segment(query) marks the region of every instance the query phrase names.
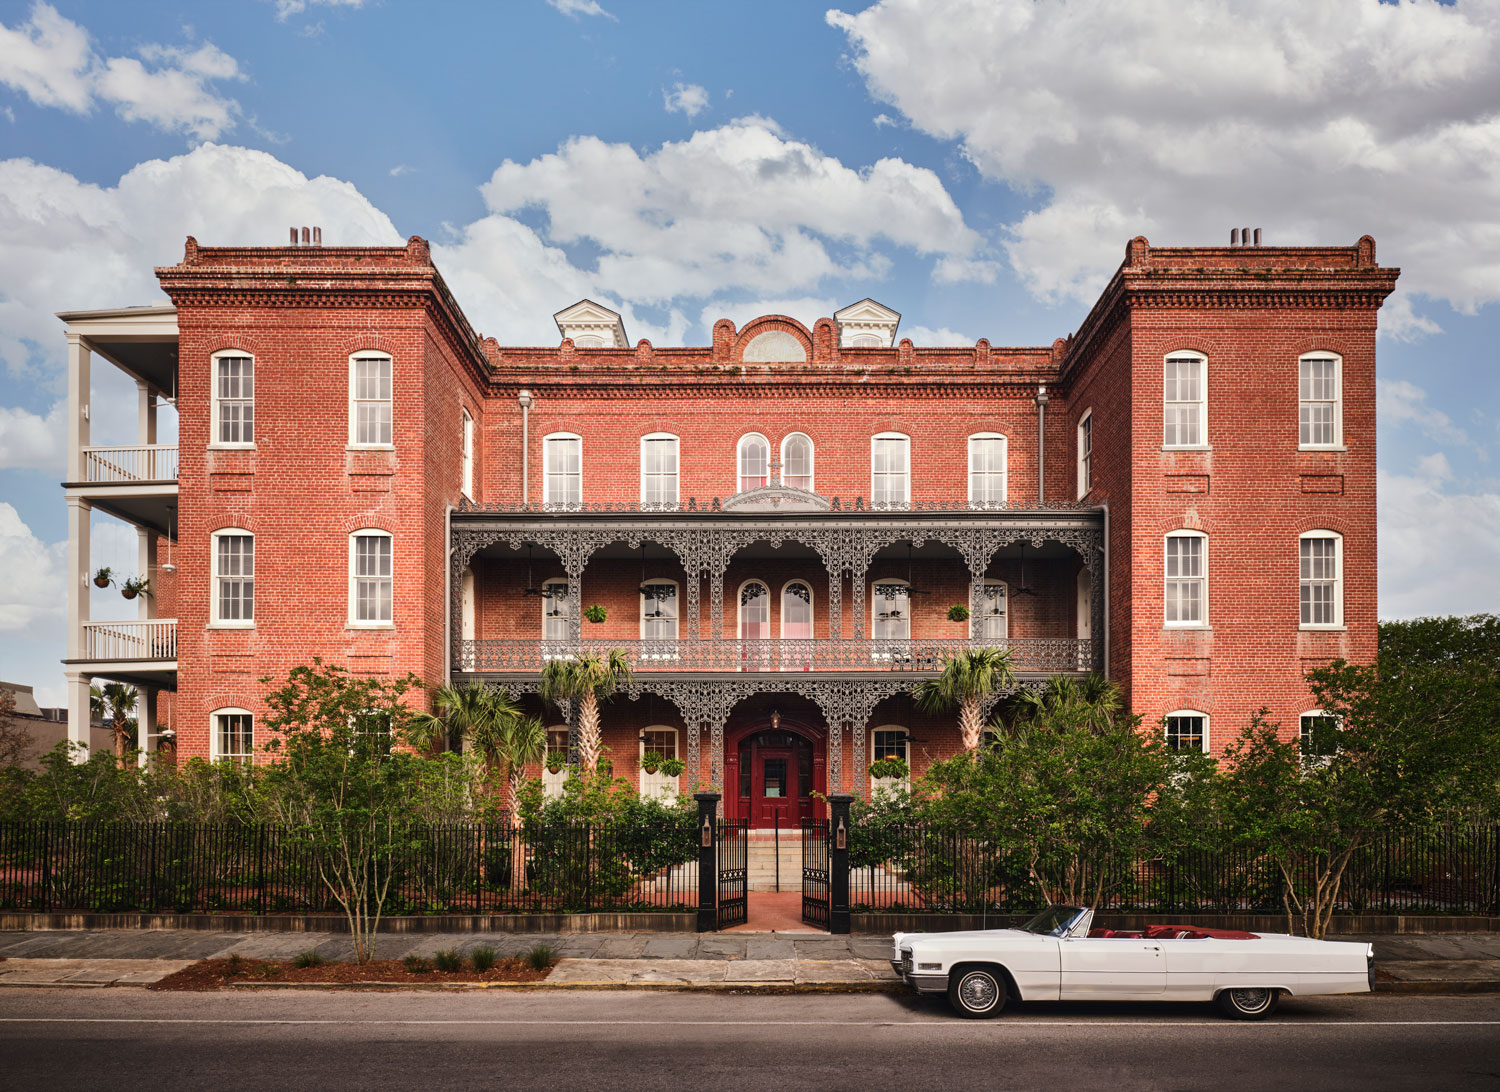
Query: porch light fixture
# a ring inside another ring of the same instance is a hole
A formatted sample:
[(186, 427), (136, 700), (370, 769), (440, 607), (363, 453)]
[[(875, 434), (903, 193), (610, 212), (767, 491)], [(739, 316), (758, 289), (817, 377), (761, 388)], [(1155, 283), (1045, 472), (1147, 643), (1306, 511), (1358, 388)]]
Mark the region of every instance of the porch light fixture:
[(175, 530), (173, 516), (175, 512), (175, 505), (169, 504), (168, 509), (167, 560), (159, 566), (161, 572), (173, 573), (178, 570), (172, 560), (173, 552), (173, 543), (175, 536)]
[(781, 720), (781, 716), (778, 708), (773, 708), (770, 720), (771, 730), (775, 731), (779, 730)]
[[(534, 544), (527, 542), (528, 568), (527, 585), (522, 593), (527, 596), (536, 596), (549, 599), (557, 597), (559, 591), (554, 587), (547, 587), (537, 588), (534, 584), (532, 566)], [(549, 616), (556, 617), (561, 612), (553, 611)]]

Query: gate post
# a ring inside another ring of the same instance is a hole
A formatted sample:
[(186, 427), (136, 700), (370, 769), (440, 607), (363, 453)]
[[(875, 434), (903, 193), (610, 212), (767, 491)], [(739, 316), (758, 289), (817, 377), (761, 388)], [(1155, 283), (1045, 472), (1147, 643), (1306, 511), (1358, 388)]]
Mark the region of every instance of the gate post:
[(717, 927), (717, 909), (718, 875), (716, 853), (717, 829), (717, 812), (721, 794), (714, 792), (698, 792), (693, 795), (698, 804), (698, 860), (699, 890), (696, 932), (714, 932)]
[(829, 861), (830, 897), (829, 934), (849, 934), (851, 930), (850, 897), (849, 841), (852, 833), (850, 826), (850, 806), (854, 795), (840, 792), (828, 795), (831, 808), (829, 830), (830, 848)]

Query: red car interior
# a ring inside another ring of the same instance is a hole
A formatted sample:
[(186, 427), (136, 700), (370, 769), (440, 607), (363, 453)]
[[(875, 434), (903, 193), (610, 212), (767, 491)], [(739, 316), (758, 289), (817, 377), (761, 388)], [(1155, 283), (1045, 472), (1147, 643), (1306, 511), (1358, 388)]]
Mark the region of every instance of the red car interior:
[(1116, 930), (1105, 928), (1094, 928), (1088, 933), (1089, 938), (1157, 939), (1220, 939), (1251, 940), (1258, 939), (1257, 934), (1241, 930), (1168, 924), (1147, 925), (1143, 930)]

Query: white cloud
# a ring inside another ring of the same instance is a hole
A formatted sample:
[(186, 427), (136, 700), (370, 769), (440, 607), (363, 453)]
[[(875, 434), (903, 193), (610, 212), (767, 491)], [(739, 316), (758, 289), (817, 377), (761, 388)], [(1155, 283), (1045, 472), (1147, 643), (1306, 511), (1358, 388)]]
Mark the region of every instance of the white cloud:
[(65, 603), (65, 584), (66, 544), (62, 542), (47, 544), (38, 539), (11, 504), (0, 501), (0, 572), (6, 573), (6, 579), (0, 583), (0, 633), (25, 633), (44, 619), (62, 613)]
[(1426, 391), (1411, 382), (1403, 380), (1377, 380), (1377, 419), (1383, 427), (1412, 425), (1431, 440), (1477, 447), (1463, 428), (1455, 424), (1447, 414), (1429, 404)]
[(299, 14), (305, 10), (311, 5), (318, 6), (361, 8), (367, 0), (275, 0), (276, 14), (278, 21), (284, 21), (293, 15)]
[(618, 21), (616, 16), (602, 8), (596, 0), (547, 0), (548, 5), (563, 14), (575, 19), (581, 16), (599, 16), (614, 21)]
[(921, 325), (912, 325), (898, 329), (897, 340), (910, 338), (915, 346), (922, 347), (932, 346), (937, 347), (972, 347), (978, 339), (946, 327), (932, 328)]
[(138, 49), (140, 59), (132, 57), (102, 58), (95, 53), (87, 30), (59, 14), (50, 4), (37, 2), (27, 22), (12, 28), (0, 24), (0, 82), (26, 94), (34, 103), (86, 115), (96, 102), (110, 103), (126, 121), (144, 121), (166, 131), (183, 132), (198, 140), (211, 140), (235, 127), (239, 104), (214, 92), (213, 82), (245, 79), (235, 59), (207, 41), (193, 49), (147, 44)]
[(23, 409), (0, 406), (0, 469), (27, 468), (61, 471), (64, 462), (67, 428), (65, 417), (65, 402), (59, 401), (53, 405), (45, 417)]
[(819, 318), (831, 316), (840, 306), (834, 299), (826, 297), (768, 298), (740, 301), (717, 299), (710, 300), (701, 309), (699, 321), (705, 331), (711, 331), (712, 325), (720, 319), (727, 318), (740, 327), (757, 318), (768, 315), (785, 315), (795, 319), (810, 329)]
[[(1393, 5), (1364, 0), (1204, 0), (1187, 10), (1176, 0), (883, 0), (856, 15), (830, 10), (828, 23), (845, 31), (871, 93), (934, 137), (956, 140), (984, 176), (1037, 195), (1037, 206), (1010, 226), (1009, 259), (1030, 290), (1042, 299), (1090, 301), (1121, 258), (1124, 239), (1141, 232), (1159, 243), (1224, 245), (1231, 225), (1262, 225), (1269, 243), (1351, 242), (1367, 231), (1380, 239), (1382, 257), (1403, 267), (1406, 290), (1445, 299), (1464, 312), (1500, 297), (1500, 120), (1494, 89), (1500, 82), (1500, 6), (1490, 0), (1444, 5), (1428, 0)], [(1410, 335), (1426, 322), (1397, 314), (1394, 325)]]
[(709, 92), (701, 85), (676, 82), (671, 90), (663, 90), (664, 107), (669, 112), (680, 112), (691, 118), (695, 117), (709, 106)]
[(872, 123), (878, 128), (899, 126), (898, 120), (884, 113), (880, 113), (873, 118)]
[(416, 172), (419, 169), (409, 164), (402, 163), (391, 168), (388, 173), (392, 177), (399, 177)]
[(1495, 543), (1500, 540), (1500, 492), (1449, 493), (1443, 490), (1452, 473), (1441, 453), (1421, 459), (1413, 473), (1401, 475), (1380, 471), (1377, 476), (1380, 566), (1380, 617), (1390, 618), (1500, 611), (1500, 567), (1495, 566)]

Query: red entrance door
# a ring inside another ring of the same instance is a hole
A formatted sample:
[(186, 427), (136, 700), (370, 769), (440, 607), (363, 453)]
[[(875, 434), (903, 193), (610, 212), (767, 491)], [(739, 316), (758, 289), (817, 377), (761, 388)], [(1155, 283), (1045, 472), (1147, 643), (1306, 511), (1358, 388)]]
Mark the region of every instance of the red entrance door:
[(812, 742), (796, 733), (778, 730), (759, 732), (740, 741), (737, 754), (739, 813), (749, 818), (753, 827), (770, 827), (779, 824), (784, 827), (797, 827), (802, 818), (814, 815), (812, 793), (819, 788)]

